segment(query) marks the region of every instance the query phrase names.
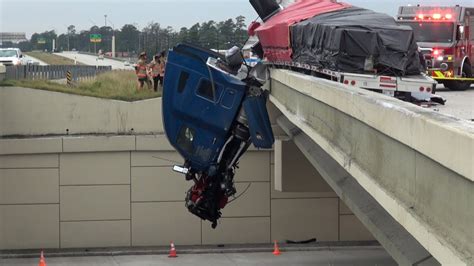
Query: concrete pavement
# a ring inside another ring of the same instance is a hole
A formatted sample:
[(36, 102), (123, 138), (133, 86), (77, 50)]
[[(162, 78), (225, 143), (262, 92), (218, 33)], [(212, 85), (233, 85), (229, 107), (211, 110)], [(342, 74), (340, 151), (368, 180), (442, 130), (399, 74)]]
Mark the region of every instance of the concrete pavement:
[[(440, 83), (437, 94), (447, 99), (448, 100), (445, 106), (436, 106), (429, 109), (461, 119), (471, 120), (474, 119), (474, 85), (470, 90), (464, 91), (452, 91), (445, 89), (443, 85)], [(133, 70), (133, 66), (125, 66), (123, 62), (115, 60), (104, 58), (104, 60), (97, 60), (97, 56), (95, 56), (84, 54), (80, 54), (76, 52), (65, 52), (61, 53), (57, 53), (57, 55), (72, 59), (87, 65), (95, 65), (104, 66), (111, 65), (113, 69)]]
[(442, 107), (442, 105), (431, 108), (432, 110), (461, 119), (473, 121), (474, 117), (474, 85), (469, 90), (463, 91), (453, 91), (446, 89), (441, 85), (438, 86), (442, 87), (435, 93), (447, 99), (446, 105)]
[(48, 65), (48, 64), (38, 59), (25, 54), (23, 54), (26, 62), (32, 61), (34, 63), (38, 63), (40, 65), (45, 66), (43, 65)]
[[(217, 265), (221, 266), (248, 265), (338, 265), (362, 265), (366, 266), (375, 265), (396, 265), (395, 261), (389, 256), (383, 248), (379, 247), (348, 247), (325, 249), (314, 251), (310, 251), (284, 252), (278, 257), (269, 252), (263, 253), (241, 253), (219, 254), (188, 254), (180, 255), (178, 246), (178, 258), (169, 258), (165, 255), (150, 255), (116, 256), (76, 257), (64, 257), (50, 258), (45, 254), (48, 266), (71, 265), (102, 265), (106, 266), (127, 265), (183, 265), (208, 266)], [(0, 266), (29, 266), (37, 264), (39, 260), (38, 258), (33, 258), (29, 259), (8, 259), (0, 260)]]
[(114, 70), (133, 70), (133, 66), (125, 66), (123, 62), (116, 60), (105, 58), (102, 60), (98, 60), (98, 58), (99, 57), (86, 54), (82, 54), (75, 52), (63, 52), (61, 53), (55, 53), (55, 55), (61, 56), (74, 60), (76, 60), (81, 63), (86, 65), (107, 66), (112, 66), (113, 71)]

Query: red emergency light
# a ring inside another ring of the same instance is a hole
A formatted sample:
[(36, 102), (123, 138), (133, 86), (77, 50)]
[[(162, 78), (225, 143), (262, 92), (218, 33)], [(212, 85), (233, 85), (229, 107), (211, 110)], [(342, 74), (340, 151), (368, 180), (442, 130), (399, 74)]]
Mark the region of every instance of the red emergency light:
[(451, 20), (453, 17), (451, 13), (442, 14), (442, 13), (424, 14), (420, 13), (415, 16), (415, 20)]

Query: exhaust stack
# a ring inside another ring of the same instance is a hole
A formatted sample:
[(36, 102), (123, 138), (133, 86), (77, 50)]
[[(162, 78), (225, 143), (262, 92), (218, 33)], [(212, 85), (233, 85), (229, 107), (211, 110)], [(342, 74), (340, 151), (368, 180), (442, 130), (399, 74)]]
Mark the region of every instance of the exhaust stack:
[(253, 7), (259, 16), (264, 22), (266, 21), (281, 10), (282, 9), (280, 5), (278, 4), (276, 0), (250, 0), (250, 2)]

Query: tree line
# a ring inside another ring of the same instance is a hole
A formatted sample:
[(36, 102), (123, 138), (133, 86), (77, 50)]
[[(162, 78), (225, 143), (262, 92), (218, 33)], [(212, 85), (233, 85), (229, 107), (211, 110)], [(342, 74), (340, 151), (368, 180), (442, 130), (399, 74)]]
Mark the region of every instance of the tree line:
[[(59, 35), (53, 30), (40, 33), (34, 33), (29, 41), (20, 43), (18, 47), (24, 51), (39, 50), (46, 50), (51, 51), (53, 39), (55, 42), (56, 51), (69, 51), (73, 50), (93, 53), (101, 50), (105, 52), (111, 52), (112, 38), (114, 35), (116, 39), (116, 52), (120, 54), (125, 53), (134, 56), (143, 51), (152, 54), (168, 49), (181, 42), (187, 42), (211, 49), (227, 49), (235, 45), (239, 46), (243, 46), (247, 39), (247, 34), (245, 20), (245, 16), (239, 16), (234, 19), (228, 19), (224, 21), (217, 22), (212, 20), (201, 23), (197, 23), (189, 28), (185, 27), (175, 30), (171, 27), (164, 27), (156, 22), (150, 22), (147, 26), (140, 30), (134, 24), (127, 24), (119, 29), (115, 29), (109, 26), (94, 26), (87, 30), (78, 31), (74, 25), (70, 25), (67, 29), (67, 32)], [(90, 38), (90, 34), (101, 34), (102, 38), (101, 43), (91, 43)]]

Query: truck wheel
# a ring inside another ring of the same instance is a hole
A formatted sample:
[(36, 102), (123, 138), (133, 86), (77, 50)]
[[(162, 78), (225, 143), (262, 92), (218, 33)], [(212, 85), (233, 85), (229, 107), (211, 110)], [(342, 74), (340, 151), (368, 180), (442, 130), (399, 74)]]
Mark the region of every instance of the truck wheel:
[[(471, 81), (449, 81), (444, 84), (451, 90), (458, 91), (463, 91), (469, 89), (471, 84)], [(462, 73), (462, 77), (469, 78), (473, 77), (472, 76), (472, 70), (470, 64), (466, 63), (463, 67)]]

